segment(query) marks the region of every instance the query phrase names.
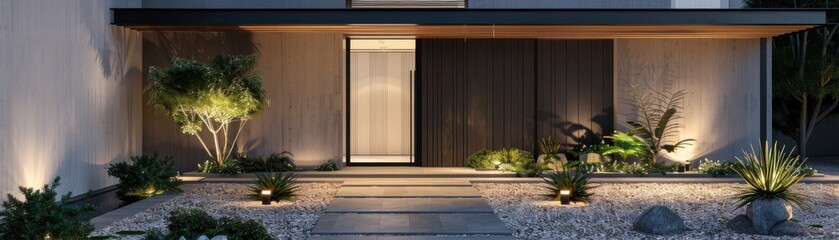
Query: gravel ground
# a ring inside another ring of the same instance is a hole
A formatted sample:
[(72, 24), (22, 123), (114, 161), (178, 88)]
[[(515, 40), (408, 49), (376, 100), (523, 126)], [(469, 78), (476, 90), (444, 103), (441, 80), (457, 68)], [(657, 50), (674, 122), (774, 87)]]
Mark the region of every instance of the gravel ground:
[(828, 175), (835, 175), (839, 176), (839, 157), (810, 157), (805, 164), (814, 168), (819, 172)]
[[(556, 201), (549, 201), (543, 194), (547, 193), (540, 184), (476, 184), (475, 186), (509, 228), (513, 231), (517, 239), (791, 239), (756, 235), (737, 234), (725, 228), (725, 223), (736, 216), (745, 213), (745, 208), (735, 210), (732, 198), (744, 185), (736, 184), (594, 184), (592, 201), (586, 206), (562, 206)], [(811, 184), (799, 184), (792, 190), (811, 196), (813, 207), (811, 212), (796, 208), (794, 217), (805, 225), (823, 225), (823, 229), (813, 228), (815, 234), (811, 239), (839, 239), (839, 185)], [(659, 204), (669, 206), (683, 218), (689, 230), (681, 234), (667, 237), (646, 235), (631, 230), (632, 222), (648, 207)]]
[[(156, 228), (166, 232), (168, 213), (178, 207), (185, 208), (201, 208), (217, 218), (223, 216), (237, 216), (259, 220), (266, 227), (267, 231), (278, 239), (305, 239), (321, 214), (326, 208), (336, 194), (340, 184), (322, 183), (306, 183), (300, 185), (297, 198), (292, 202), (274, 202), (269, 206), (264, 206), (258, 201), (246, 195), (250, 193), (247, 184), (207, 184), (164, 203), (128, 218), (121, 220), (93, 233), (92, 236), (105, 235), (113, 235), (117, 232), (127, 230), (146, 230), (152, 228)], [(141, 237), (127, 237), (121, 239), (138, 239)]]

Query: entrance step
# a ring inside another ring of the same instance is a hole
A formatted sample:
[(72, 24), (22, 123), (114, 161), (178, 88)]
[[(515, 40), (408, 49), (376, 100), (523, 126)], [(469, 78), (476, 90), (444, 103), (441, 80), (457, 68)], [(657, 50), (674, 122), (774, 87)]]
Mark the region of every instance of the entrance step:
[(336, 198), (481, 198), (480, 193), (472, 187), (456, 186), (344, 186), (336, 193)]
[(344, 180), (343, 186), (458, 186), (471, 187), (472, 185), (469, 178), (349, 178)]
[(493, 213), (493, 209), (488, 205), (484, 199), (478, 198), (335, 198), (324, 212), (326, 213)]
[(312, 240), (514, 240), (515, 238), (511, 236), (489, 236), (485, 235), (461, 236), (359, 236), (337, 235), (332, 235), (328, 236), (311, 236), (307, 239)]
[(345, 214), (327, 213), (322, 215), (312, 231), (311, 235), (380, 235), (384, 234), (399, 235), (479, 235), (512, 236), (512, 234), (504, 224), (496, 215), (491, 213), (469, 214)]

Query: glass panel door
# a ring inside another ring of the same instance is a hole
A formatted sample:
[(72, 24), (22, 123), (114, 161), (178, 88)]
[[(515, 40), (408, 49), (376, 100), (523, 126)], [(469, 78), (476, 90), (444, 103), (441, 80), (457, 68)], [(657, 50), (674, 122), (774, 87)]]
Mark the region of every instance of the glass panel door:
[(360, 40), (352, 39), (350, 43), (350, 128), (350, 163), (379, 164), (414, 164), (414, 90), (415, 40)]

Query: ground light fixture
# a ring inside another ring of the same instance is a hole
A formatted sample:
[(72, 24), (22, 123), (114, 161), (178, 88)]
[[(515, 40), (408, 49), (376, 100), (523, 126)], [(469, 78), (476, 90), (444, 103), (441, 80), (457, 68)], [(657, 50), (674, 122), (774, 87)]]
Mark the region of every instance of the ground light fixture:
[(271, 190), (262, 190), (261, 193), (260, 198), (262, 202), (263, 205), (270, 205), (271, 203)]
[(560, 203), (563, 205), (569, 205), (570, 203), (570, 190), (560, 190)]
[(691, 161), (689, 160), (685, 160), (685, 169), (686, 173), (688, 171), (690, 171), (690, 167)]

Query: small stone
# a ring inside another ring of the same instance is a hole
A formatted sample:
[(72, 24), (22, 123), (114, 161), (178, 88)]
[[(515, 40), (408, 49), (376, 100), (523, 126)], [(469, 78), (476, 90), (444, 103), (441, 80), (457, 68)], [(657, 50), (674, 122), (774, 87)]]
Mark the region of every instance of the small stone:
[(227, 236), (221, 235), (217, 235), (219, 236), (216, 236), (210, 239), (211, 240), (228, 240)]
[(647, 210), (637, 219), (633, 225), (633, 230), (644, 233), (658, 235), (669, 235), (683, 232), (686, 228), (684, 224), (684, 220), (668, 207), (660, 205), (656, 205)]
[(737, 233), (746, 234), (754, 234), (755, 232), (751, 221), (748, 217), (747, 215), (740, 215), (731, 220), (726, 224), (728, 228)]
[(747, 208), (747, 214), (753, 225), (755, 232), (759, 234), (767, 235), (770, 233), (770, 229), (777, 224), (788, 220), (792, 218), (792, 207), (783, 200), (777, 199), (770, 200), (762, 199), (750, 203)]
[(182, 236), (177, 240), (188, 240), (183, 236)]
[(207, 237), (208, 236), (203, 235), (199, 236), (198, 240), (211, 240)]
[(770, 235), (775, 236), (803, 236), (807, 237), (811, 236), (809, 227), (800, 224), (795, 222), (788, 221), (784, 221), (772, 227), (770, 231)]

